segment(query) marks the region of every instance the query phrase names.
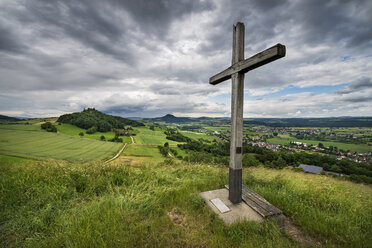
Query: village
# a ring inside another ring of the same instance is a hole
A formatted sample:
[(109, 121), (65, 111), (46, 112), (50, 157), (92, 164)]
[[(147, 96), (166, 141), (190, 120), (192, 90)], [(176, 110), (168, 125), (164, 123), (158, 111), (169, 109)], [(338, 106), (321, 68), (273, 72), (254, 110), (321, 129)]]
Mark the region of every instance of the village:
[[(350, 129), (340, 129), (335, 131), (331, 128), (292, 128), (284, 127), (286, 128), (268, 127), (251, 127), (247, 130), (249, 134), (248, 134), (243, 137), (243, 143), (254, 146), (263, 147), (276, 152), (283, 150), (294, 152), (302, 152), (319, 153), (331, 156), (335, 156), (338, 160), (347, 159), (359, 163), (363, 162), (368, 163), (372, 163), (372, 146), (370, 151), (363, 152), (359, 152), (342, 149), (332, 145), (326, 146), (323, 144), (324, 140), (335, 140), (331, 137), (342, 137), (344, 142), (352, 141), (354, 143), (368, 142), (372, 141), (372, 132), (370, 129), (360, 130), (356, 133), (350, 133)], [(311, 142), (302, 142), (298, 141), (296, 136), (307, 137), (310, 135), (317, 135), (318, 138), (322, 136), (322, 140), (315, 140), (312, 137)], [(272, 142), (274, 138), (279, 140), (280, 136), (289, 137), (287, 144), (275, 144)], [(225, 140), (229, 140), (229, 135), (217, 131), (215, 131), (210, 134), (216, 135)]]

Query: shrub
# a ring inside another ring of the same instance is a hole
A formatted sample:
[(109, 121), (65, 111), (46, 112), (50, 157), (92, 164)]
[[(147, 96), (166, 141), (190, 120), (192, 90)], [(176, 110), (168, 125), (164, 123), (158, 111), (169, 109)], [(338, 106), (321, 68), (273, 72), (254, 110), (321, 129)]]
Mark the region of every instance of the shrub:
[(43, 129), (47, 131), (48, 132), (57, 132), (57, 128), (51, 123), (50, 122), (46, 122), (42, 124), (41, 127)]
[(93, 126), (87, 130), (86, 133), (88, 134), (92, 134), (96, 132), (97, 130), (98, 129), (94, 126)]

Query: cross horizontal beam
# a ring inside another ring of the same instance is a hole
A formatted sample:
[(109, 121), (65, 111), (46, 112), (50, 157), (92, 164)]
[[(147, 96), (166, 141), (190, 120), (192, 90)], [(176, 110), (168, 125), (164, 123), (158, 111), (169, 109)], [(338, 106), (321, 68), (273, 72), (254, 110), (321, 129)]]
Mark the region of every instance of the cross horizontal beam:
[(283, 44), (278, 44), (261, 52), (249, 58), (234, 64), (225, 70), (211, 77), (209, 81), (210, 84), (215, 85), (220, 83), (231, 78), (232, 74), (237, 73), (245, 73), (249, 71), (271, 62), (280, 58), (284, 57), (286, 52), (286, 48)]

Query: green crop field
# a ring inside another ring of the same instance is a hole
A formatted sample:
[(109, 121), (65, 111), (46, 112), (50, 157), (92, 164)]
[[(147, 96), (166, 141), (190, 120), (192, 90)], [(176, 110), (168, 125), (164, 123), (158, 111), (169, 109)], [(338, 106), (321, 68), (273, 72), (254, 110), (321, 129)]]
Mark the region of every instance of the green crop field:
[(291, 141), (295, 141), (305, 143), (309, 145), (311, 144), (316, 145), (320, 143), (327, 147), (332, 146), (336, 147), (335, 146), (339, 149), (342, 149), (346, 151), (348, 150), (361, 153), (365, 152), (372, 151), (372, 146), (369, 146), (365, 144), (350, 144), (337, 142), (325, 141), (309, 140), (305, 140), (297, 139), (293, 137), (274, 137), (276, 138), (268, 139), (267, 141), (268, 143), (273, 144), (288, 145)]
[(54, 133), (50, 133), (43, 131), (31, 131), (23, 130), (5, 129), (3, 126), (0, 130), (0, 154), (39, 159), (47, 159), (51, 158), (56, 159), (61, 159), (69, 161), (79, 161), (83, 162), (101, 159), (108, 159), (116, 154), (123, 144), (121, 143), (106, 142), (70, 136), (69, 135)]
[(36, 124), (34, 125), (16, 124), (2, 124), (4, 125), (0, 125), (0, 129), (18, 130), (31, 131), (42, 131), (41, 126)]
[(121, 156), (121, 158), (126, 158), (130, 157), (130, 159), (135, 161), (136, 162), (149, 162), (154, 163), (162, 162), (165, 158), (160, 154), (159, 149), (155, 146), (134, 145), (130, 144), (125, 148)]
[(230, 125), (222, 125), (218, 126), (204, 126), (204, 130), (205, 129), (213, 131), (217, 131), (222, 132), (230, 131), (231, 128)]
[(135, 143), (139, 144), (152, 145), (164, 145), (165, 142), (168, 142), (170, 146), (171, 145), (176, 145), (180, 143), (166, 139), (166, 135), (165, 135), (163, 130), (158, 130), (157, 128), (154, 132), (146, 127), (140, 127), (138, 128), (133, 128), (138, 131), (137, 135), (135, 137), (134, 135)]
[(203, 139), (211, 141), (215, 140), (220, 141), (220, 140), (221, 139), (214, 135), (208, 135), (204, 133), (200, 133), (187, 131), (181, 131), (181, 132), (183, 135), (192, 139), (198, 140), (199, 139)]

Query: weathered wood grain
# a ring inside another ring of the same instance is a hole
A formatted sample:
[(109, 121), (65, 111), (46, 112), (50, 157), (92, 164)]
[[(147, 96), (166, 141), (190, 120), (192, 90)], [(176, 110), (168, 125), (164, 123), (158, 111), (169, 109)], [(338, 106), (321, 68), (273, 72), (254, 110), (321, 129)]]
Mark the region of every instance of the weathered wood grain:
[[(244, 202), (258, 213), (263, 217), (265, 218), (277, 215), (281, 215), (282, 211), (274, 206), (262, 197), (244, 185), (242, 185), (242, 198)], [(225, 185), (226, 188), (229, 188), (229, 185)]]
[(286, 48), (283, 44), (278, 44), (261, 52), (249, 58), (242, 61), (236, 62), (231, 66), (225, 70), (211, 77), (209, 81), (210, 84), (215, 85), (231, 78), (234, 73), (242, 73), (242, 74), (261, 66), (276, 60), (285, 56), (286, 52)]

